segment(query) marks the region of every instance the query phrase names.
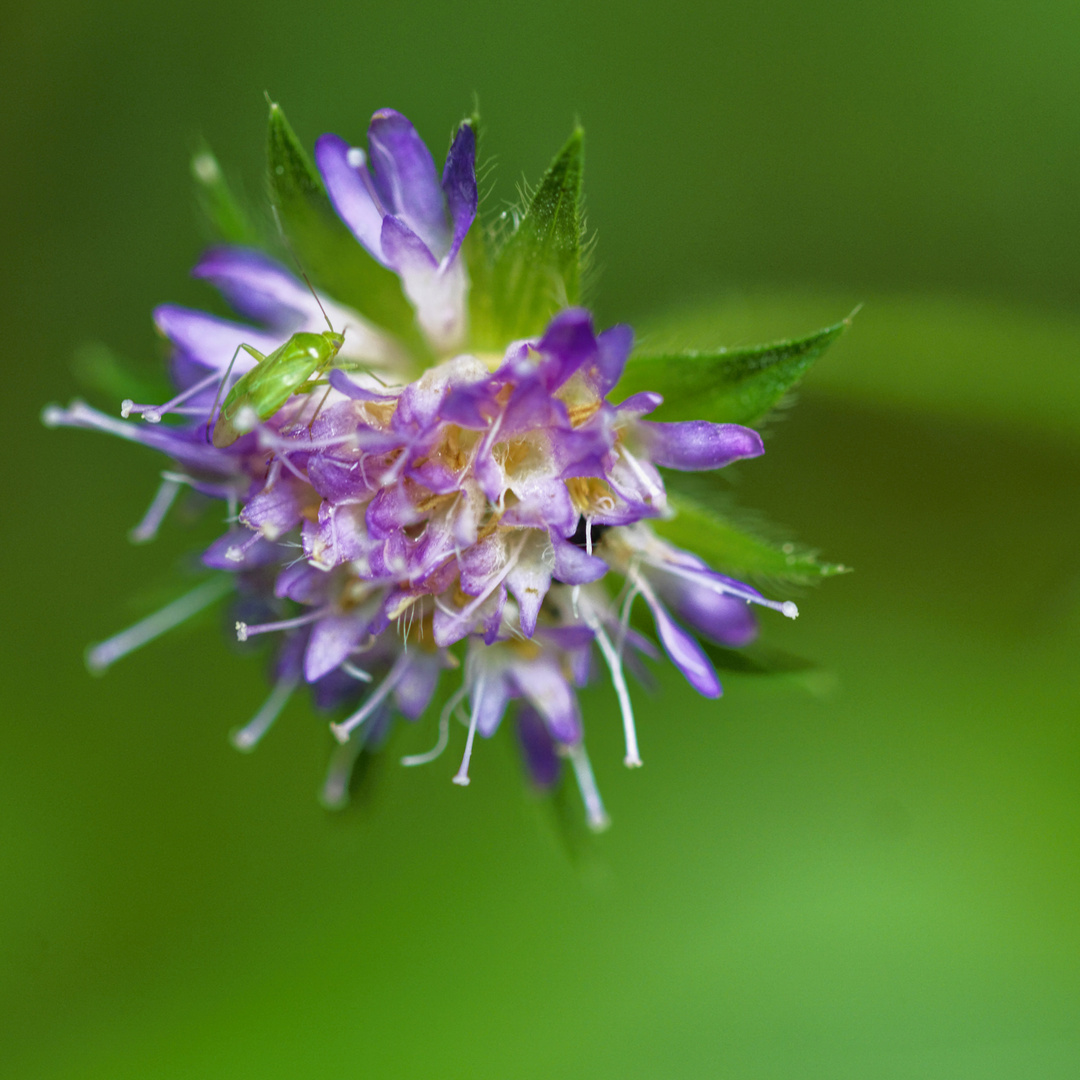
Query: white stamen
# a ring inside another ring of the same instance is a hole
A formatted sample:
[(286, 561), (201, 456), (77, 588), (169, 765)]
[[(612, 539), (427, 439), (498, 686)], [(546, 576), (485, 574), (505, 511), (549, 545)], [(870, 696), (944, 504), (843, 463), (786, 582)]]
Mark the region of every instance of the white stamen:
[(481, 705), (483, 698), (485, 685), (485, 681), (482, 676), (476, 683), (476, 699), (474, 703), (468, 733), (466, 746), (461, 764), (457, 774), (453, 778), (452, 782), (460, 786), (468, 786), (470, 782), (468, 771)]
[(367, 671), (362, 669), (348, 661), (344, 661), (340, 666), (346, 673), (355, 679), (367, 683), (371, 683), (373, 676)]
[(201, 414), (203, 410), (189, 409), (179, 410), (175, 408), (194, 395), (216, 383), (220, 377), (214, 372), (189, 387), (164, 404), (160, 405), (144, 405), (136, 404), (130, 399), (125, 399), (121, 406), (121, 416), (126, 419), (130, 414), (141, 414), (144, 420), (153, 424), (159, 424), (164, 415), (174, 410), (189, 415)]
[(129, 533), (129, 541), (136, 544), (148, 543), (156, 537), (161, 524), (176, 498), (181, 486), (180, 482), (168, 476), (165, 476), (143, 518)]
[(620, 445), (620, 452), (638, 478), (652, 497), (660, 496), (662, 500), (665, 494), (663, 488), (658, 486), (645, 472), (643, 468), (634, 455), (624, 445)]
[(242, 642), (246, 641), (252, 636), (264, 633), (298, 628), (309, 624), (325, 616), (329, 612), (330, 608), (322, 608), (308, 614), (291, 619), (263, 624), (251, 625), (241, 621), (234, 623), (238, 641)]
[(591, 517), (587, 516), (585, 518), (585, 528), (586, 552), (590, 557), (593, 553), (592, 528)]
[(433, 749), (424, 753), (406, 756), (401, 759), (401, 765), (411, 767), (429, 763), (437, 759), (445, 751), (449, 738), (449, 722), (453, 711), (465, 696), (467, 688), (463, 685), (447, 702), (440, 714), (439, 723), (439, 733), (437, 743)]
[(237, 545), (230, 545), (226, 550), (225, 557), (228, 561), (236, 563), (242, 563), (246, 558), (248, 553), (262, 537), (261, 533), (256, 532), (255, 534), (241, 544)]
[(631, 702), (628, 689), (622, 668), (621, 656), (612, 644), (605, 631), (594, 617), (588, 624), (594, 631), (598, 645), (610, 671), (612, 683), (617, 695), (622, 716), (626, 749), (624, 764), (631, 768), (640, 767), (643, 763), (640, 757), (636, 737), (636, 731)]
[(297, 685), (296, 678), (280, 678), (271, 693), (253, 719), (246, 725), (231, 732), (229, 737), (233, 746), (242, 752), (251, 752), (278, 717)]
[(110, 638), (87, 649), (85, 660), (88, 669), (95, 674), (101, 674), (116, 661), (146, 644), (180, 624), (231, 591), (235, 585), (228, 575), (212, 578), (160, 610)]
[[(659, 569), (683, 578), (704, 589), (777, 610), (787, 617), (793, 619), (798, 617), (798, 606), (792, 601), (781, 602), (754, 595), (742, 589), (714, 580), (702, 571), (673, 563), (646, 557), (643, 561)], [(650, 595), (640, 576), (636, 578), (638, 586), (646, 597)]]
[(331, 723), (330, 728), (336, 739), (341, 743), (347, 742), (352, 731), (366, 720), (391, 691), (407, 670), (408, 658), (403, 653), (395, 663), (384, 680), (368, 697), (361, 708), (342, 723)]
[(361, 148), (352, 147), (348, 149), (346, 157), (347, 163), (351, 168), (362, 168), (366, 162), (366, 154)]
[(595, 832), (604, 831), (611, 823), (604, 808), (591, 766), (583, 743), (568, 747), (568, 753), (585, 806), (589, 828)]
[(320, 801), (325, 808), (331, 810), (342, 810), (349, 802), (349, 786), (355, 763), (363, 748), (363, 739), (355, 739), (335, 748), (330, 761), (323, 787), (320, 793)]

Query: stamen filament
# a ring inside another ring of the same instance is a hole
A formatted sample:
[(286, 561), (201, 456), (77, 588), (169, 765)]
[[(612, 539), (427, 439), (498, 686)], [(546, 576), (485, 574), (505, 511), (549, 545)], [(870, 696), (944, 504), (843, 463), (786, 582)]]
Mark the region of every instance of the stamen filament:
[(233, 747), (242, 752), (251, 752), (276, 720), (298, 684), (298, 679), (290, 677), (280, 678), (271, 693), (254, 717), (248, 724), (231, 732), (229, 737)]
[(582, 743), (567, 747), (567, 752), (574, 770), (576, 779), (585, 805), (589, 828), (595, 832), (602, 832), (610, 826), (610, 820), (603, 805), (588, 756)]
[(340, 810), (349, 803), (349, 786), (356, 761), (363, 749), (364, 743), (363, 739), (354, 739), (334, 748), (320, 795), (320, 802), (327, 810)]
[(626, 754), (623, 763), (628, 767), (633, 768), (640, 767), (643, 763), (640, 757), (636, 736), (636, 730), (630, 697), (622, 667), (621, 656), (612, 644), (602, 626), (594, 619), (590, 625), (596, 636), (597, 643), (610, 671), (612, 683), (617, 695), (623, 720)]
[(468, 786), (470, 782), (468, 772), (479, 715), (485, 687), (485, 681), (482, 677), (477, 684), (477, 697), (472, 710), (467, 738), (466, 746), (461, 764), (457, 773), (453, 778), (452, 782), (460, 786)]
[(463, 685), (447, 702), (440, 714), (438, 739), (434, 748), (424, 753), (406, 756), (401, 759), (401, 764), (406, 767), (411, 767), (429, 763), (437, 759), (445, 750), (449, 740), (449, 724), (452, 713), (467, 693), (467, 687)]
[(179, 410), (175, 408), (194, 395), (217, 382), (219, 377), (216, 371), (183, 391), (165, 404), (156, 406), (136, 404), (129, 399), (125, 399), (121, 407), (121, 416), (125, 419), (132, 414), (141, 414), (145, 421), (154, 424), (160, 423), (163, 416), (170, 412), (177, 411), (189, 415), (201, 414), (204, 410)]
[(90, 646), (86, 652), (85, 661), (88, 668), (93, 674), (100, 674), (118, 660), (174, 628), (233, 590), (234, 584), (229, 576), (217, 576), (204, 582), (196, 588), (158, 611), (105, 641)]
[(352, 731), (366, 720), (393, 689), (405, 673), (410, 659), (403, 653), (395, 663), (384, 680), (368, 697), (361, 708), (342, 723), (331, 723), (330, 728), (336, 739), (341, 743), (347, 742)]
[[(791, 601), (777, 601), (754, 595), (741, 589), (717, 581), (700, 571), (647, 557), (643, 560), (658, 569), (671, 573), (690, 581), (702, 588), (776, 610), (793, 620), (799, 616), (797, 605)], [(649, 596), (640, 576), (635, 580), (643, 594)]]
[(272, 632), (299, 628), (318, 620), (328, 613), (329, 608), (322, 608), (308, 614), (291, 619), (263, 624), (250, 625), (241, 621), (234, 623), (238, 641), (242, 642), (246, 641), (252, 636), (268, 632)]
[(368, 671), (362, 669), (348, 661), (344, 661), (340, 666), (347, 674), (361, 682), (370, 683), (373, 677)]
[(164, 519), (180, 491), (181, 483), (177, 480), (163, 474), (163, 479), (149, 507), (141, 520), (129, 533), (129, 541), (136, 544), (148, 543), (155, 538)]

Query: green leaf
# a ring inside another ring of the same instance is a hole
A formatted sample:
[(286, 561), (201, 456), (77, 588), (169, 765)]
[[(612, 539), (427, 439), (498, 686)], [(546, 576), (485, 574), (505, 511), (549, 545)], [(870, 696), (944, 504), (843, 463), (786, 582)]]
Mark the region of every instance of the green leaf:
[(306, 272), (337, 299), (355, 308), (360, 314), (406, 339), (412, 346), (426, 352), (416, 328), (413, 311), (403, 293), (397, 276), (372, 258), (334, 212), (315, 167), (290, 126), (280, 106), (271, 101), (267, 143), (270, 196), (284, 232)]
[[(581, 286), (583, 217), (582, 198), (584, 132), (577, 127), (552, 163), (531, 198), (519, 222), (494, 261), (489, 285), (490, 326), (477, 325), (476, 331), (493, 339), (486, 343), (501, 347), (509, 340), (541, 333), (553, 313), (578, 301)], [(478, 308), (483, 306), (483, 297), (478, 298)]]
[(669, 504), (676, 512), (674, 518), (651, 521), (653, 529), (667, 541), (700, 557), (716, 570), (741, 578), (762, 578), (803, 583), (848, 572), (848, 568), (841, 565), (818, 562), (814, 554), (790, 544), (775, 545), (734, 524), (719, 513), (685, 496), (669, 494)]
[(703, 419), (729, 423), (752, 424), (768, 413), (799, 380), (830, 344), (838, 338), (851, 323), (854, 312), (846, 320), (799, 339), (780, 341), (767, 345), (709, 352), (690, 351), (660, 355), (635, 354), (630, 359), (613, 397), (622, 400), (640, 391), (651, 390), (663, 394), (664, 402), (651, 417), (661, 421)]
[(191, 158), (191, 172), (195, 185), (196, 197), (203, 212), (217, 236), (228, 243), (252, 246), (260, 243), (259, 232), (253, 225), (241, 199), (234, 193), (216, 157), (205, 143)]

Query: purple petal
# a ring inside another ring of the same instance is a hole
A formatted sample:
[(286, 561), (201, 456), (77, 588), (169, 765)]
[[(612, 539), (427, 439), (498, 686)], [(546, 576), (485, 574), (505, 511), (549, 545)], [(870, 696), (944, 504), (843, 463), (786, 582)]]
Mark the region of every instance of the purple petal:
[(453, 227), (453, 235), (450, 249), (446, 256), (448, 261), (455, 257), (476, 215), (478, 204), (478, 195), (475, 171), (476, 138), (471, 124), (464, 123), (459, 127), (446, 160), (441, 185)]
[(601, 333), (597, 339), (598, 354), (592, 369), (592, 381), (598, 393), (603, 397), (617, 384), (633, 346), (634, 337), (632, 329), (628, 325), (619, 324)]
[[(531, 482), (526, 489), (517, 491), (520, 500), (508, 509), (501, 519), (501, 524), (508, 526), (521, 526), (541, 529), (552, 528), (562, 535), (573, 534), (579, 516), (574, 507), (565, 483), (557, 479)], [(518, 485), (511, 484), (511, 491)]]
[(657, 630), (666, 653), (695, 689), (704, 696), (713, 698), (721, 696), (722, 689), (714, 669), (698, 643), (671, 618), (662, 604), (652, 601), (646, 596), (653, 614)]
[(285, 635), (276, 657), (273, 668), (275, 679), (288, 679), (295, 682), (302, 678), (302, 660), (307, 638), (306, 629)]
[(285, 568), (278, 575), (275, 581), (274, 595), (279, 598), (287, 598), (305, 604), (311, 605), (323, 603), (328, 599), (336, 578), (324, 571), (315, 568), (302, 561)]
[(698, 632), (725, 646), (735, 648), (747, 645), (757, 636), (757, 623), (750, 604), (744, 599), (724, 594), (715, 585), (729, 586), (751, 596), (760, 597), (759, 593), (750, 586), (710, 570), (701, 560), (687, 552), (671, 549), (670, 562), (691, 569), (693, 579), (660, 570), (650, 571), (658, 594), (678, 615)]
[[(205, 441), (205, 428), (201, 425), (195, 428), (166, 428), (162, 425), (127, 422), (105, 414), (75, 399), (66, 410), (56, 406), (49, 406), (43, 411), (42, 419), (47, 427), (65, 426), (103, 431), (152, 448), (195, 470), (227, 476), (233, 472), (236, 463), (232, 455), (214, 448)], [(240, 446), (239, 441), (230, 450)]]
[(273, 539), (289, 531), (299, 523), (303, 506), (303, 499), (306, 493), (298, 483), (291, 482), (289, 478), (281, 478), (270, 489), (265, 488), (249, 500), (240, 516), (240, 520), (251, 528), (260, 531), (269, 538)]
[(340, 666), (360, 642), (367, 629), (369, 620), (350, 614), (328, 616), (315, 623), (312, 629), (304, 659), (304, 675), (307, 682), (314, 682)]
[(408, 719), (417, 719), (426, 710), (437, 687), (441, 669), (439, 654), (421, 651), (411, 653), (404, 672), (394, 689), (394, 698), (400, 712)]
[(663, 403), (663, 396), (657, 392), (643, 391), (629, 397), (614, 408), (622, 419), (645, 415), (653, 411)]
[(480, 617), (484, 643), (489, 646), (497, 641), (501, 629), (503, 614), (507, 597), (507, 588), (501, 584), (482, 606), (478, 613)]
[(216, 287), (235, 309), (245, 316), (281, 328), (287, 327), (305, 314), (312, 303), (312, 297), (306, 287), (278, 263), (258, 251), (240, 247), (215, 247), (206, 252), (192, 272), (193, 277), (208, 281)]
[(336, 368), (329, 373), (329, 383), (337, 391), (352, 399), (367, 402), (387, 402), (393, 400), (395, 395), (391, 393), (380, 394), (363, 388), (349, 378), (343, 370)]
[[(521, 629), (526, 638), (531, 638), (535, 632), (538, 615), (544, 598), (551, 584), (551, 568), (543, 561), (539, 552), (531, 557), (526, 549), (517, 563), (504, 580), (518, 603)], [(542, 548), (537, 544), (532, 546), (534, 551)]]
[(413, 504), (404, 484), (398, 484), (391, 487), (384, 487), (379, 490), (373, 500), (368, 504), (366, 512), (366, 522), (369, 535), (375, 539), (385, 539), (398, 533), (404, 528), (421, 520), (421, 516)]
[(470, 695), (470, 705), (473, 713), (477, 718), (477, 729), (483, 737), (491, 737), (497, 729), (503, 717), (510, 699), (510, 688), (504, 675), (498, 671), (489, 670), (481, 673), (474, 682)]
[(574, 744), (580, 741), (582, 733), (580, 718), (576, 696), (552, 658), (542, 656), (535, 660), (514, 662), (511, 668), (514, 680), (521, 692), (544, 718), (552, 735), (561, 743)]
[(308, 463), (307, 471), (309, 482), (320, 497), (335, 503), (363, 500), (372, 490), (370, 477), (359, 461), (343, 462), (324, 454), (315, 454)]
[(388, 215), (382, 221), (380, 237), (387, 264), (404, 278), (424, 274), (434, 274), (438, 267), (438, 261), (418, 234), (404, 222), (395, 217)]
[(690, 421), (674, 423), (661, 423), (642, 421), (637, 427), (646, 440), (654, 464), (685, 471), (700, 471), (720, 468), (736, 460), (758, 456), (765, 452), (760, 436), (751, 429), (735, 424), (717, 424), (705, 421)]
[(384, 211), (378, 207), (372, 197), (372, 180), (365, 164), (363, 152), (352, 148), (335, 134), (325, 134), (318, 139), (315, 146), (315, 160), (324, 182), (332, 205), (346, 225), (371, 255), (380, 262), (384, 262), (380, 238)]
[[(266, 356), (282, 343), (280, 336), (271, 335), (252, 327), (174, 305), (162, 305), (154, 310), (154, 321), (157, 329), (175, 346), (192, 359), (204, 366), (224, 372), (228, 366), (233, 355), (241, 344), (248, 344)], [(236, 356), (233, 373), (238, 376), (255, 366), (255, 360), (242, 349)]]
[(594, 359), (597, 352), (597, 341), (593, 331), (591, 316), (587, 310), (580, 308), (571, 308), (559, 313), (552, 320), (536, 348), (555, 362), (547, 364), (544, 381), (548, 391), (554, 390), (564, 382), (585, 363)]
[(607, 564), (601, 559), (588, 553), (575, 545), (553, 534), (551, 538), (555, 552), (554, 575), (558, 581), (571, 585), (583, 585), (600, 579), (608, 570)]
[(541, 717), (535, 710), (528, 706), (522, 706), (517, 712), (517, 733), (526, 767), (532, 781), (540, 788), (545, 790), (553, 787), (560, 777), (561, 761), (556, 751), (556, 745)]
[(376, 188), (387, 212), (403, 220), (408, 227), (422, 239), (428, 248), (444, 254), (449, 245), (449, 230), (447, 224), (445, 202), (432, 155), (411, 124), (402, 114), (390, 109), (384, 109), (374, 113), (368, 132), (372, 169)]

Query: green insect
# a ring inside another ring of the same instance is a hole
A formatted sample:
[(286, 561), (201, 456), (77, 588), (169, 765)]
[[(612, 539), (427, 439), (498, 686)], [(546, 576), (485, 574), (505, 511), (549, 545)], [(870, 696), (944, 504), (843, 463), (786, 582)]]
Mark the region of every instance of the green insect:
[[(295, 394), (308, 393), (317, 386), (326, 384), (319, 379), (334, 365), (337, 355), (344, 343), (344, 334), (331, 329), (320, 333), (298, 332), (267, 356), (247, 344), (238, 345), (223, 380), (224, 385), (241, 349), (257, 360), (257, 366), (241, 376), (228, 392), (213, 427), (212, 444), (218, 448), (228, 447), (258, 422), (269, 419)], [(213, 420), (221, 388), (220, 386), (208, 422)], [(347, 364), (348, 368), (359, 368), (358, 364)]]

